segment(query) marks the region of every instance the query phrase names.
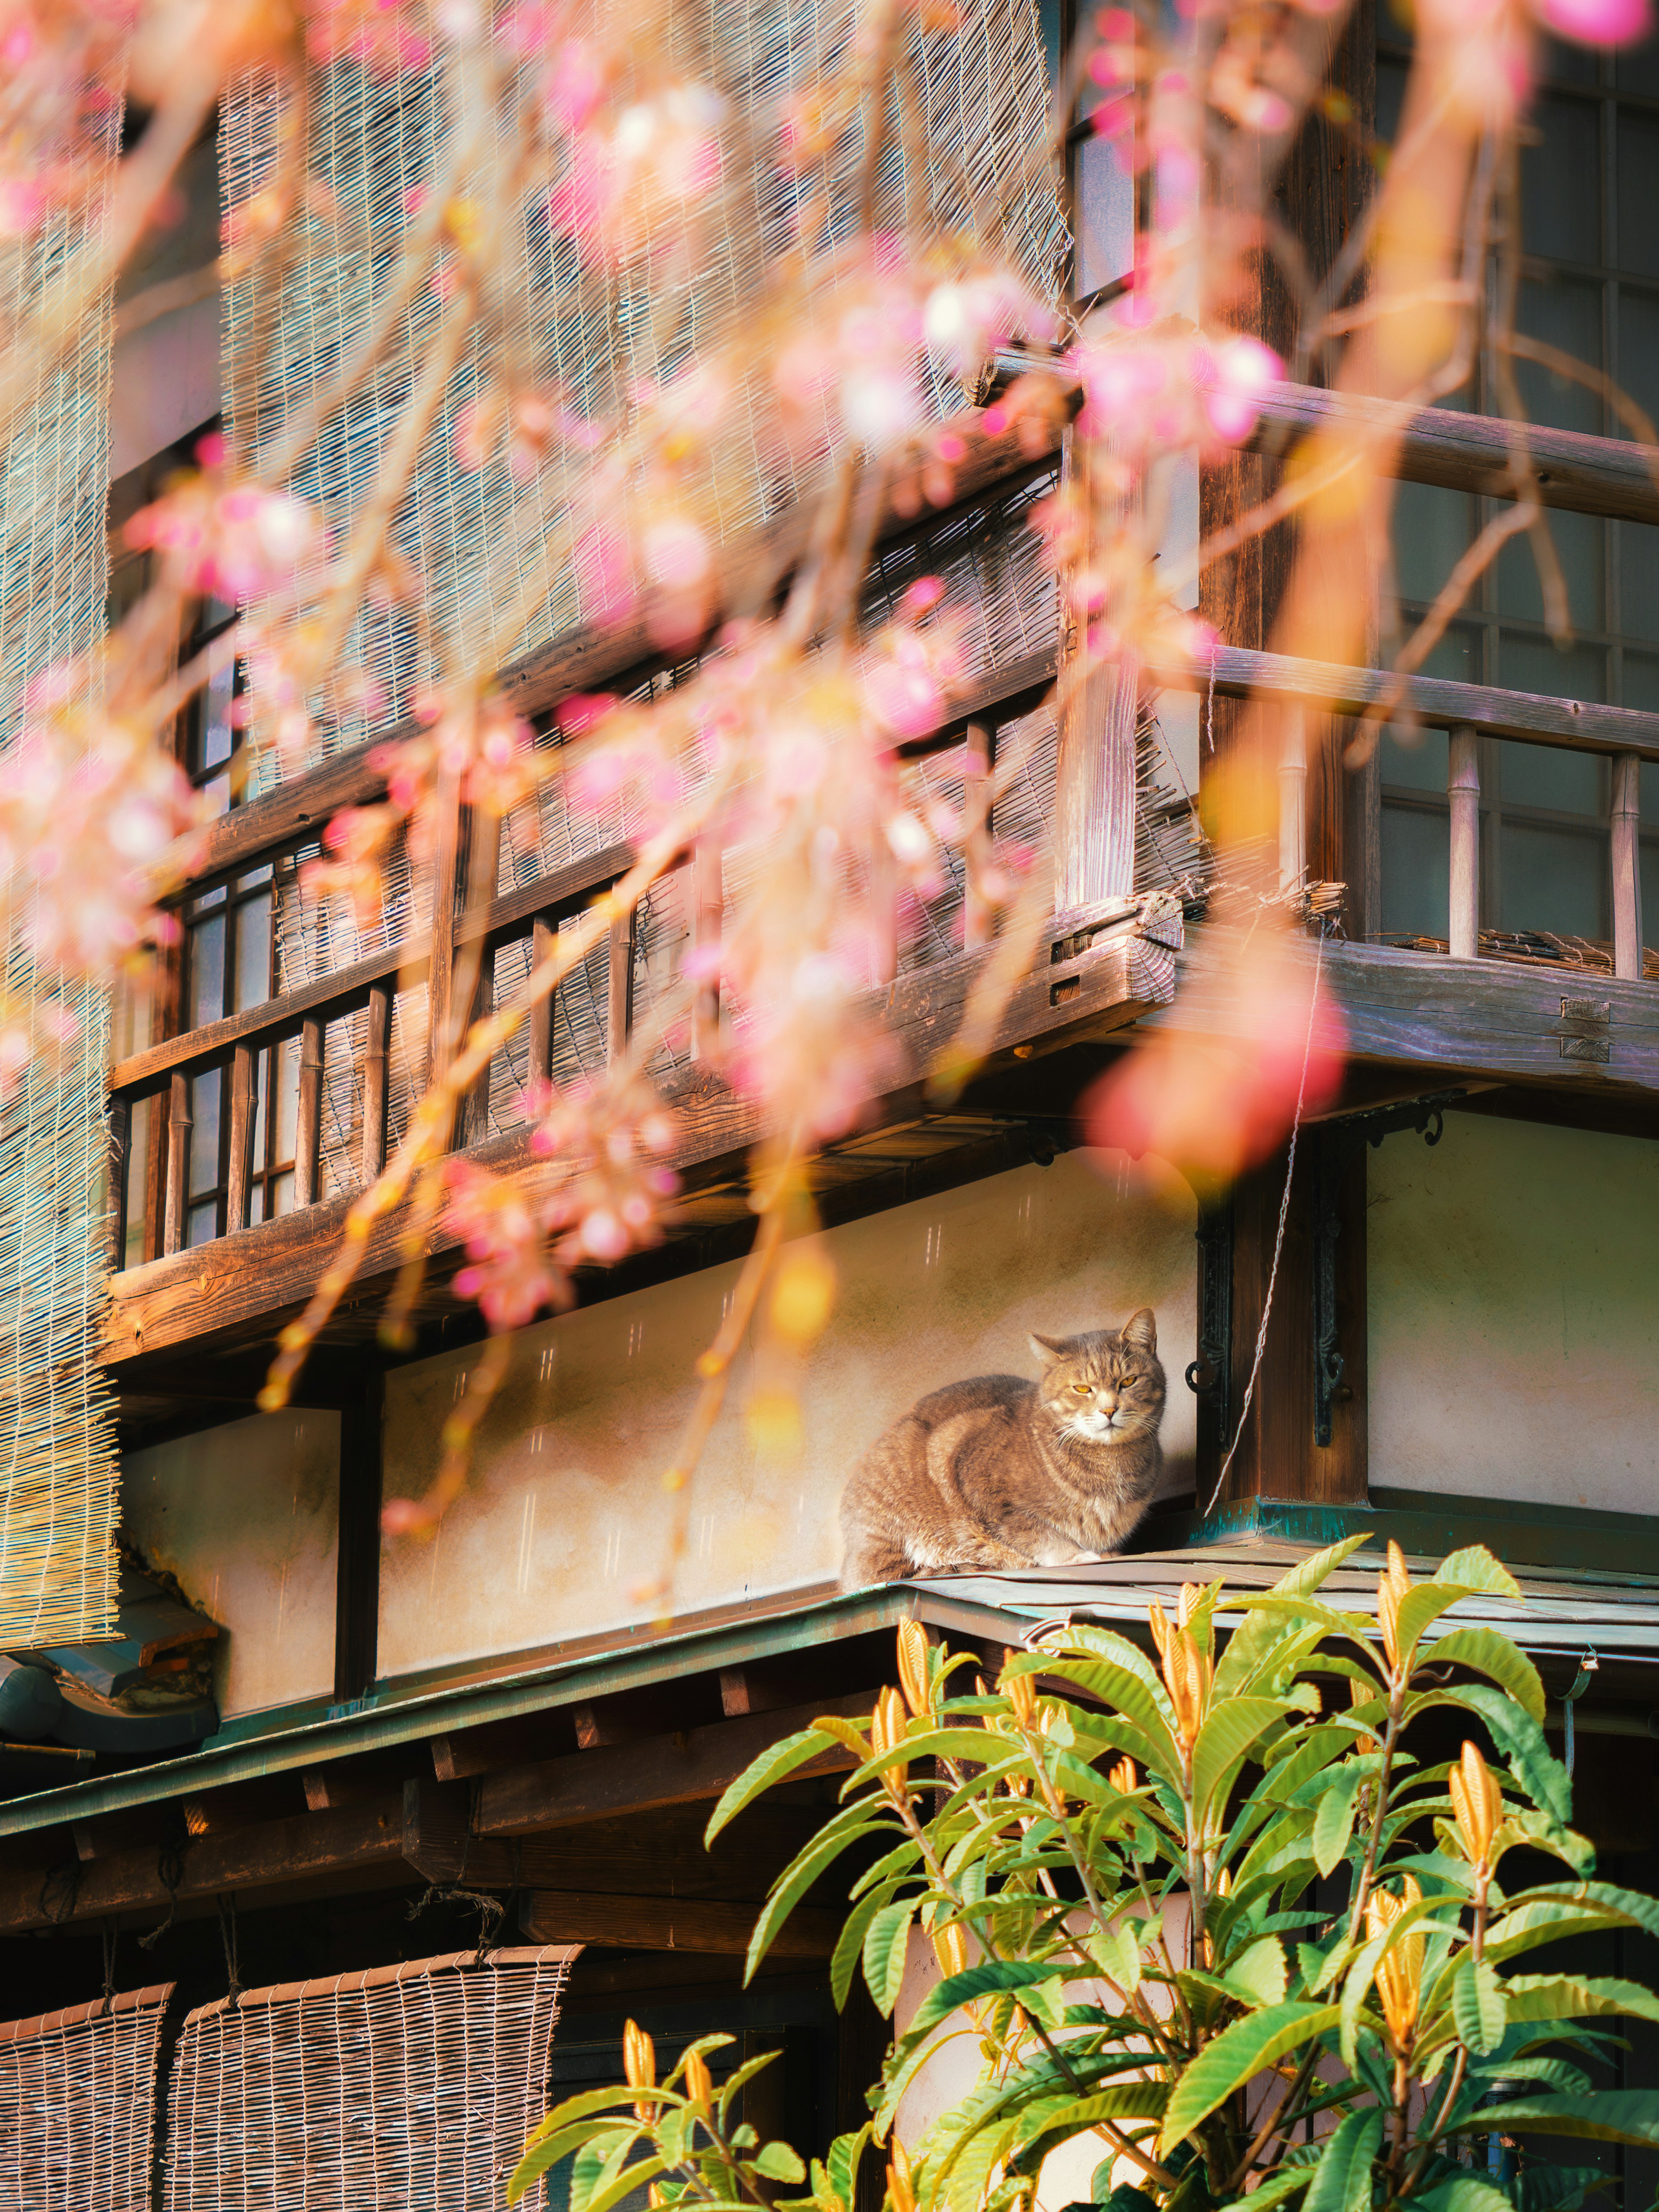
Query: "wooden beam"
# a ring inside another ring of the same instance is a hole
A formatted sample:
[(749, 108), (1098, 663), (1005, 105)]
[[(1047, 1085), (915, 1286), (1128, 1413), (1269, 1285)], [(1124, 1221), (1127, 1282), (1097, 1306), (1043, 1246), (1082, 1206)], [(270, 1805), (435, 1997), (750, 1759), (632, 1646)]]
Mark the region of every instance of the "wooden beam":
[[(526, 1936), (538, 1943), (571, 1942), (665, 1951), (678, 1950), (741, 1955), (746, 1952), (761, 1905), (656, 1897), (638, 1897), (536, 1889), (525, 1894), (519, 1924)], [(775, 1939), (768, 1955), (786, 1958), (824, 1958), (833, 1952), (843, 1916), (823, 1909), (797, 1906)]]
[[(767, 1747), (793, 1731), (808, 1727), (820, 1711), (850, 1717), (868, 1714), (874, 1690), (818, 1704), (720, 1723), (606, 1750), (597, 1750), (484, 1776), (480, 1785), (477, 1827), (481, 1837), (508, 1837), (718, 1796)], [(840, 1746), (796, 1772), (798, 1777), (847, 1771), (854, 1762)]]

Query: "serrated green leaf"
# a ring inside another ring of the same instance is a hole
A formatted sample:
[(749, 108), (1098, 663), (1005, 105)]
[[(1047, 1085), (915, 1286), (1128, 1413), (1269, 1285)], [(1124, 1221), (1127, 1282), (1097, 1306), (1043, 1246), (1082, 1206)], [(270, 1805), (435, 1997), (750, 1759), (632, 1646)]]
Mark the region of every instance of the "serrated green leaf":
[(762, 1910), (750, 1942), (744, 1972), (745, 1987), (791, 1911), (810, 1887), (857, 1837), (883, 1825), (873, 1820), (859, 1826), (819, 1837), (816, 1847), (809, 1845), (784, 1873)]
[(1451, 1981), (1453, 2015), (1459, 2038), (1471, 2051), (1483, 2055), (1497, 2048), (1503, 2037), (1506, 2023), (1506, 2007), (1504, 1991), (1491, 1962), (1465, 1955)]
[(1331, 1778), (1328, 1788), (1322, 1794), (1316, 1808), (1311, 1838), (1313, 1857), (1322, 1876), (1328, 1878), (1344, 1856), (1352, 1836), (1360, 1789), (1370, 1776), (1363, 1767), (1347, 1766)]
[(718, 2094), (717, 2108), (722, 2118), (737, 2096), (758, 2073), (781, 2056), (781, 2051), (775, 2050), (763, 2052), (739, 2065), (721, 2084)]
[(1541, 1727), (1545, 1716), (1545, 1694), (1535, 1666), (1511, 1641), (1496, 1630), (1480, 1626), (1459, 1626), (1433, 1642), (1430, 1655), (1435, 1666), (1449, 1663), (1465, 1666), (1488, 1677), (1511, 1695)]
[(1371, 2168), (1381, 2146), (1384, 2115), (1376, 2109), (1350, 2113), (1329, 2138), (1315, 2171), (1303, 2212), (1371, 2212)]
[(1472, 2173), (1462, 2173), (1423, 2193), (1416, 2201), (1429, 2212), (1515, 2212), (1509, 2196), (1491, 2183)]
[(1255, 2008), (1281, 2005), (1285, 1997), (1287, 1974), (1284, 1948), (1277, 1936), (1269, 1935), (1260, 1939), (1229, 1964), (1221, 1978), (1226, 1987)]
[(712, 1814), (705, 1831), (704, 1845), (708, 1848), (731, 1820), (767, 1788), (781, 1780), (802, 1765), (835, 1747), (836, 1739), (820, 1730), (810, 1728), (786, 1736), (761, 1753), (725, 1791)]
[(1530, 2132), (1638, 2144), (1659, 2144), (1659, 2091), (1623, 2090), (1591, 2093), (1583, 2096), (1516, 2100), (1482, 2108), (1478, 2114), (1459, 2124), (1463, 2131), (1474, 2127), (1483, 2132), (1519, 2133)]
[(798, 2154), (787, 2143), (775, 2142), (765, 2146), (750, 2163), (755, 2171), (767, 2179), (787, 2183), (799, 2183), (805, 2179), (806, 2170)]
[(1085, 1948), (1109, 1978), (1132, 1996), (1138, 1988), (1142, 1975), (1142, 1961), (1137, 1926), (1127, 1917), (1103, 1932), (1097, 1932), (1088, 1938)]
[(1659, 2021), (1659, 1996), (1637, 1983), (1617, 1978), (1540, 1975), (1511, 1977), (1504, 1985), (1508, 1994), (1510, 2018), (1517, 2021), (1621, 2015)]
[(863, 1945), (864, 1975), (874, 2002), (884, 2017), (890, 2017), (902, 1984), (910, 1926), (920, 1900), (912, 1897), (884, 1906), (871, 1917)]
[(983, 1996), (1004, 1993), (1021, 1997), (1043, 1984), (1061, 1978), (1083, 1979), (1087, 1972), (1076, 1960), (1024, 1961), (987, 1960), (944, 1980), (927, 1994), (918, 2008), (902, 2041), (907, 2050), (963, 2004)]
[(1339, 2008), (1294, 2000), (1235, 2021), (1198, 2053), (1174, 2087), (1159, 2138), (1160, 2152), (1168, 2150), (1188, 2135), (1242, 2084), (1335, 2024)]
[(1286, 2166), (1263, 2177), (1257, 2187), (1249, 2196), (1222, 2209), (1222, 2212), (1268, 2212), (1268, 2208), (1279, 2203), (1310, 2185), (1315, 2169), (1311, 2167), (1294, 2167)]
[(1477, 1544), (1455, 1550), (1443, 1559), (1434, 1578), (1440, 1582), (1455, 1584), (1468, 1591), (1505, 1598), (1516, 1603), (1524, 1603), (1523, 1593), (1512, 1575), (1484, 1545)]
[(1517, 2177), (1513, 2187), (1516, 2212), (1575, 2212), (1589, 2189), (1609, 2185), (1613, 2178), (1596, 2168), (1568, 2168), (1537, 2160), (1528, 2165)]
[(1301, 1597), (1311, 1595), (1333, 1573), (1370, 1540), (1364, 1534), (1347, 1537), (1314, 1553), (1288, 1569), (1271, 1589), (1279, 1597)]
[(1493, 1686), (1465, 1684), (1430, 1692), (1412, 1706), (1414, 1713), (1435, 1705), (1449, 1705), (1471, 1711), (1483, 1721), (1518, 1785), (1542, 1809), (1565, 1826), (1571, 1818), (1571, 1789), (1563, 1766), (1550, 1753), (1540, 1726), (1516, 1702)]

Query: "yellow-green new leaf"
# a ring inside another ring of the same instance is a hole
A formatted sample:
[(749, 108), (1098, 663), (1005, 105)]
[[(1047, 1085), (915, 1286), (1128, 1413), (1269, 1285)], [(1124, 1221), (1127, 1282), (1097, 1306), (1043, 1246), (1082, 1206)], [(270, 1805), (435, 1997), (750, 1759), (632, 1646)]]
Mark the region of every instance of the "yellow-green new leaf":
[(1293, 2000), (1237, 2021), (1200, 2051), (1173, 2088), (1159, 2138), (1160, 2155), (1188, 2136), (1237, 2088), (1282, 2057), (1334, 2026), (1339, 2008)]
[(836, 1737), (826, 1729), (815, 1728), (790, 1734), (762, 1753), (723, 1794), (708, 1821), (705, 1834), (705, 1846), (710, 1846), (725, 1826), (765, 1789), (783, 1779), (806, 1763), (836, 1747)]
[(1504, 1990), (1491, 1963), (1465, 1954), (1451, 1981), (1453, 2015), (1459, 2038), (1470, 2051), (1482, 2056), (1494, 2050), (1503, 2039), (1507, 2018)]
[(1477, 2127), (1481, 2133), (1540, 2133), (1644, 2145), (1659, 2144), (1659, 2091), (1627, 2090), (1599, 2092), (1575, 2097), (1519, 2100), (1484, 2108), (1462, 2126)]
[(1238, 1697), (1213, 1710), (1199, 1731), (1192, 1753), (1192, 1789), (1195, 1819), (1202, 1824), (1213, 1796), (1255, 1742), (1280, 1719), (1285, 1707), (1281, 1700)]
[(1434, 1665), (1455, 1664), (1485, 1675), (1513, 1698), (1541, 1726), (1545, 1717), (1545, 1693), (1535, 1667), (1515, 1644), (1498, 1632), (1486, 1627), (1456, 1627), (1433, 1643), (1431, 1656)]
[(1659, 2021), (1659, 1996), (1636, 1983), (1614, 1978), (1582, 1978), (1571, 1976), (1528, 1975), (1513, 1977), (1505, 1984), (1510, 2019), (1522, 2021), (1620, 2015)]
[(1269, 1934), (1261, 1938), (1228, 1965), (1221, 1978), (1230, 1990), (1254, 2008), (1277, 2006), (1285, 2001), (1287, 1982), (1286, 1963), (1283, 1947), (1278, 1936)]

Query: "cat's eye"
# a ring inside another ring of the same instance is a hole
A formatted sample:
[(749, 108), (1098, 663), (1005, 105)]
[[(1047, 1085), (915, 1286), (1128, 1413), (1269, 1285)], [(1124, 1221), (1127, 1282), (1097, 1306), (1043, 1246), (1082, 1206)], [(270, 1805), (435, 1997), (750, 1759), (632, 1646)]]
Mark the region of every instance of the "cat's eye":
[(1092, 1387), (1089, 1382), (1079, 1381), (1070, 1386), (1075, 1394), (1085, 1396), (1092, 1395)]

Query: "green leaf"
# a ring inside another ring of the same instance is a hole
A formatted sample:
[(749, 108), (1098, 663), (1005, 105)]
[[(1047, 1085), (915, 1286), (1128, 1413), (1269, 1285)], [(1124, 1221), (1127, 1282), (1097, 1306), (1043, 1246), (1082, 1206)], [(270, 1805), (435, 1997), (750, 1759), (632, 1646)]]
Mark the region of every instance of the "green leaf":
[(1114, 1983), (1131, 1995), (1138, 1989), (1143, 1971), (1138, 1924), (1126, 1917), (1108, 1929), (1088, 1937), (1085, 1947), (1091, 1955)]
[(1518, 1784), (1537, 1805), (1565, 1826), (1571, 1819), (1571, 1788), (1563, 1766), (1551, 1755), (1540, 1726), (1520, 1705), (1494, 1686), (1468, 1684), (1431, 1692), (1413, 1707), (1418, 1712), (1432, 1705), (1448, 1705), (1472, 1711), (1484, 1722)]
[(1174, 2087), (1159, 2138), (1161, 2154), (1187, 2136), (1239, 2087), (1284, 2056), (1331, 2027), (1338, 2019), (1338, 2007), (1293, 2000), (1246, 2016), (1232, 2023), (1198, 2053)]
[(1608, 2184), (1612, 2178), (1597, 2168), (1573, 2168), (1559, 2166), (1548, 2162), (1534, 2161), (1523, 2169), (1512, 2186), (1516, 2212), (1573, 2212), (1589, 2189)]
[(750, 1938), (744, 1972), (745, 1986), (793, 1907), (823, 1872), (858, 1836), (882, 1825), (872, 1819), (860, 1826), (826, 1832), (800, 1854), (781, 1877), (762, 1911)]
[(605, 2186), (588, 2197), (582, 2212), (612, 2212), (612, 2209), (636, 2191), (641, 2191), (667, 2169), (665, 2161), (653, 2154), (618, 2172)]
[(875, 1914), (891, 1900), (891, 1885), (883, 1885), (859, 1899), (839, 1935), (830, 1962), (830, 1985), (836, 2010), (844, 2009), (853, 1976), (862, 1954), (866, 1934)]
[(1514, 1577), (1485, 1546), (1478, 1544), (1456, 1550), (1443, 1559), (1433, 1579), (1444, 1583), (1454, 1583), (1470, 1592), (1503, 1597), (1518, 1604), (1524, 1603), (1523, 1593)]
[(1310, 1595), (1369, 1540), (1364, 1534), (1348, 1537), (1313, 1553), (1290, 1568), (1273, 1587), (1273, 1594), (1284, 1598)]
[(1199, 1731), (1192, 1753), (1192, 1791), (1194, 1820), (1203, 1823), (1213, 1794), (1260, 1737), (1280, 1718), (1285, 1708), (1282, 1701), (1256, 1698), (1236, 1698), (1212, 1710)]
[(1316, 2169), (1310, 2166), (1295, 2167), (1287, 2165), (1265, 2176), (1249, 2196), (1222, 2209), (1222, 2212), (1267, 2212), (1269, 2208), (1284, 2201), (1309, 2185)]
[(863, 1947), (864, 1974), (872, 1998), (883, 2017), (890, 2017), (902, 1987), (910, 1925), (921, 1899), (912, 1898), (884, 1906), (870, 1920)]
[(836, 1739), (823, 1732), (811, 1728), (786, 1736), (761, 1753), (723, 1794), (708, 1823), (704, 1840), (708, 1849), (727, 1824), (763, 1791), (811, 1759), (835, 1747)]
[(624, 2087), (615, 2085), (584, 2091), (565, 2100), (549, 2112), (528, 2138), (532, 2144), (586, 2117), (630, 2104), (635, 2093)]
[(1061, 2100), (1053, 2108), (1046, 2105), (1022, 2116), (1019, 2135), (1024, 2138), (1018, 2161), (1022, 2172), (1037, 2173), (1047, 2156), (1063, 2143), (1106, 2121), (1156, 2118), (1164, 2112), (1169, 2092), (1164, 2084), (1145, 2081), (1117, 2085), (1087, 2097)]
[(1529, 1659), (1502, 1633), (1486, 1626), (1456, 1627), (1433, 1643), (1430, 1655), (1434, 1665), (1455, 1663), (1486, 1675), (1516, 1700), (1540, 1726), (1545, 1717), (1545, 1695), (1537, 1671)]
[(870, 2125), (867, 2122), (860, 2130), (837, 2136), (831, 2144), (826, 2162), (830, 2186), (844, 2207), (850, 2208), (854, 2204), (860, 2160), (870, 2136)]
[(1278, 1936), (1268, 1935), (1259, 1940), (1228, 1965), (1221, 1978), (1226, 1986), (1255, 2008), (1280, 2005), (1285, 2001), (1287, 1978), (1285, 1953)]
[(1503, 2038), (1506, 2023), (1504, 1991), (1491, 1963), (1466, 1954), (1451, 1981), (1453, 2015), (1459, 2038), (1471, 2051), (1483, 2055), (1495, 2049)]
[(1415, 2202), (1429, 2212), (1515, 2212), (1508, 2195), (1488, 2181), (1470, 2173), (1462, 2173), (1420, 2196)]
[(1510, 2001), (1510, 2017), (1516, 2021), (1622, 2015), (1659, 2021), (1659, 1997), (1637, 1983), (1610, 1978), (1581, 1978), (1575, 1976), (1514, 1976), (1504, 1984)]
[(1329, 2138), (1316, 2167), (1303, 2212), (1371, 2212), (1371, 2167), (1381, 2146), (1384, 2114), (1373, 2109), (1349, 2114)]
[(1478, 2129), (1481, 2132), (1533, 2132), (1644, 2145), (1659, 2144), (1659, 2091), (1627, 2090), (1597, 2092), (1575, 2098), (1523, 2100), (1487, 2107), (1460, 2124), (1461, 2130)]
[(750, 2163), (755, 2171), (768, 2179), (798, 2184), (805, 2179), (805, 2167), (797, 2153), (787, 2143), (776, 2141), (765, 2146)]
[(763, 2069), (782, 2055), (780, 2051), (774, 2050), (763, 2052), (736, 2068), (720, 2087), (717, 2102), (718, 2112), (723, 2119), (733, 2100), (744, 2087)]
[(1044, 1961), (993, 1960), (987, 1960), (940, 1982), (923, 1999), (897, 2049), (906, 2054), (919, 2045), (927, 2034), (962, 2005), (982, 1996), (1006, 1993), (1018, 1996), (1058, 1978), (1085, 1979), (1087, 1972), (1074, 1959)]
[(1310, 1842), (1315, 1861), (1322, 1876), (1328, 1877), (1345, 1855), (1352, 1835), (1360, 1788), (1370, 1777), (1364, 1767), (1347, 1766), (1333, 1777), (1317, 1803)]

